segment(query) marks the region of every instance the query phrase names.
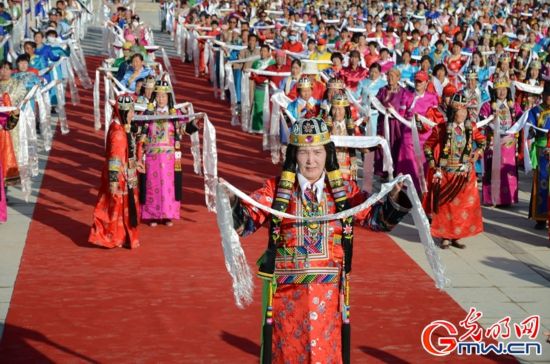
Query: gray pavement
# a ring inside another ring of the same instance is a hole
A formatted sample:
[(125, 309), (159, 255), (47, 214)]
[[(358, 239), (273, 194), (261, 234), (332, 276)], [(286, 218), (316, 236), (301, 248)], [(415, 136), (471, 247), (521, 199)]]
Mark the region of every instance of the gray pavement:
[[(519, 204), (505, 209), (483, 206), (484, 226), (485, 232), (477, 236), (462, 240), (468, 247), (463, 250), (451, 248), (447, 250), (439, 250), (440, 256), (446, 267), (447, 276), (451, 279), (451, 286), (445, 290), (461, 307), (468, 311), (471, 306), (484, 313), (480, 323), (486, 328), (506, 316), (511, 316), (511, 322), (518, 323), (530, 315), (541, 315), (541, 328), (537, 340), (543, 343), (543, 352), (541, 356), (533, 355), (524, 358), (518, 357), (524, 363), (550, 363), (550, 345), (545, 342), (544, 331), (550, 331), (550, 246), (547, 230), (540, 231), (533, 229), (534, 223), (527, 219), (530, 193), (530, 178), (521, 173), (520, 182)], [(407, 219), (395, 229), (391, 235), (397, 243), (427, 274), (432, 275), (416, 231), (411, 219)]]
[[(506, 209), (483, 207), (485, 232), (475, 237), (463, 240), (468, 245), (465, 250), (452, 249), (439, 251), (452, 285), (445, 290), (466, 312), (472, 306), (483, 312), (482, 324), (487, 327), (506, 316), (510, 316), (513, 322), (518, 322), (530, 315), (536, 314), (541, 316), (541, 330), (537, 339), (543, 343), (543, 355), (517, 359), (527, 363), (550, 363), (550, 345), (545, 343), (544, 331), (550, 331), (550, 253), (548, 232), (533, 229), (534, 222), (527, 220), (530, 186), (530, 177), (520, 175), (520, 204)], [(40, 159), (41, 174), (33, 180), (33, 194), (29, 203), (25, 203), (18, 189), (10, 188), (8, 194), (9, 201), (8, 223), (0, 226), (0, 336), (8, 309), (37, 194), (40, 187), (43, 169), (48, 155), (42, 152)], [(427, 274), (431, 274), (412, 219), (408, 218), (393, 231), (391, 235), (397, 243)], [(136, 9), (142, 19), (152, 25), (152, 29), (158, 29), (158, 3), (137, 1)], [(101, 28), (91, 28), (84, 45), (87, 54), (97, 54), (101, 44)], [(168, 44), (168, 36), (155, 35), (159, 43)]]

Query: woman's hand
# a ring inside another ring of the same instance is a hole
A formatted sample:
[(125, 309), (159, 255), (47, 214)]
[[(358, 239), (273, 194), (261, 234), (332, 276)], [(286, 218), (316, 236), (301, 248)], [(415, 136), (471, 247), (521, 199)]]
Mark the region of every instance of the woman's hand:
[(136, 169), (139, 173), (144, 174), (146, 172), (144, 163), (142, 161), (138, 161), (136, 164)]
[(398, 182), (391, 191), (390, 190), (389, 197), (394, 201), (396, 201), (400, 192), (402, 191), (404, 183), (402, 182)]
[(218, 183), (222, 184), (222, 189), (223, 187), (224, 192), (227, 196), (229, 198), (231, 206), (232, 205), (234, 205), (237, 199), (237, 196), (231, 192), (225, 184), (226, 180), (222, 178), (218, 178)]

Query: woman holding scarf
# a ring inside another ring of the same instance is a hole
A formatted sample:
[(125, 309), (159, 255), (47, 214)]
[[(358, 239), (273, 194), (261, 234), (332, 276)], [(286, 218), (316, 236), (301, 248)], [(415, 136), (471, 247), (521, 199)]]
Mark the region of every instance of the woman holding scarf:
[(493, 102), (483, 104), (480, 113), (484, 118), (494, 114), (495, 118), (491, 124), (497, 127), (487, 127), (486, 132), (488, 149), (485, 151), (484, 160), (485, 172), (483, 176), (482, 201), (483, 205), (510, 205), (518, 202), (518, 177), (516, 153), (517, 145), (516, 135), (505, 134), (511, 128), (522, 112), (518, 105), (514, 103), (511, 97), (510, 82), (506, 79), (495, 80)]
[[(483, 231), (480, 201), (477, 186), (477, 178), (473, 164), (477, 158), (482, 155), (485, 144), (485, 138), (478, 130), (474, 122), (468, 119), (467, 101), (464, 95), (458, 93), (453, 96), (446, 123), (442, 123), (435, 127), (424, 145), (424, 150), (430, 169), (428, 173), (428, 192), (424, 197), (424, 205), (426, 212), (432, 216), (431, 231), (433, 237), (441, 239), (440, 246), (444, 250), (451, 245), (461, 249), (467, 247), (458, 240), (475, 235)], [(474, 140), (477, 144), (478, 149), (474, 150)]]
[(106, 160), (103, 170), (97, 204), (94, 210), (92, 226), (88, 241), (93, 244), (107, 248), (124, 247), (135, 248), (139, 247), (138, 230), (138, 187), (135, 130), (133, 130), (132, 120), (134, 116), (134, 101), (132, 96), (122, 95), (117, 98), (114, 110), (114, 117), (108, 132), (106, 150)]
[(152, 120), (144, 125), (138, 146), (139, 159), (143, 161), (144, 169), (140, 176), (140, 189), (141, 219), (153, 227), (157, 226), (159, 222), (169, 226), (173, 226), (172, 219), (180, 219), (180, 209), (182, 194), (182, 161), (181, 144), (182, 134), (192, 134), (199, 129), (192, 123), (183, 124), (179, 119), (172, 117), (180, 113), (174, 107), (174, 103), (171, 86), (165, 81), (157, 81), (157, 82), (145, 115), (161, 116), (165, 115), (167, 119)]
[[(374, 231), (390, 231), (407, 213), (412, 205), (398, 184), (386, 198), (354, 216), (339, 220), (316, 222), (300, 222), (274, 216), (256, 208), (230, 194), (235, 229), (244, 237), (256, 231), (265, 223), (270, 223), (269, 244), (265, 253), (260, 259), (258, 276), (264, 280), (264, 321), (261, 363), (350, 363), (349, 276), (351, 269), (353, 226), (357, 224)], [(267, 180), (263, 187), (251, 194), (251, 198), (264, 205), (279, 211), (305, 217), (322, 216), (346, 210), (363, 202), (367, 197), (353, 181), (344, 181), (338, 165), (335, 145), (331, 142), (327, 125), (320, 118), (300, 119), (293, 125), (281, 176)]]

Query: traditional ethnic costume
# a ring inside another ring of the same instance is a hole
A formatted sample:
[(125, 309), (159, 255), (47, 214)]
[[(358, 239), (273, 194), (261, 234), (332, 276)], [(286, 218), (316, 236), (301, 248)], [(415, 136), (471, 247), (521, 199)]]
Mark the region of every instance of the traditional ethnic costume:
[[(233, 217), (236, 229), (243, 237), (258, 230), (266, 222), (270, 223), (269, 243), (266, 252), (259, 261), (259, 275), (264, 281), (262, 363), (349, 363), (349, 273), (351, 269), (351, 252), (354, 222), (375, 231), (389, 231), (401, 220), (411, 205), (402, 191), (395, 200), (389, 197), (352, 217), (341, 220), (307, 223), (278, 218), (238, 200), (233, 203)], [(268, 180), (262, 188), (251, 194), (251, 198), (266, 206), (298, 216), (321, 216), (338, 212), (365, 201), (366, 196), (353, 181), (344, 181), (337, 166), (334, 148), (326, 124), (320, 119), (301, 119), (293, 125), (285, 163), (288, 170), (284, 170), (280, 178)], [(301, 146), (324, 146), (327, 151), (327, 168), (318, 181), (312, 184), (296, 170), (295, 154)]]
[(138, 181), (136, 167), (136, 138), (134, 133), (131, 129), (131, 120), (127, 120), (128, 112), (133, 109), (134, 103), (132, 96), (118, 96), (115, 117), (109, 127), (106, 149), (106, 160), (101, 179), (101, 186), (99, 192), (98, 201), (94, 210), (94, 220), (88, 241), (93, 244), (109, 248), (121, 247), (126, 245), (130, 248), (135, 248), (139, 246), (138, 231)]
[[(20, 181), (18, 161), (19, 145), (19, 130), (18, 117), (12, 114), (0, 113), (0, 123), (5, 124), (0, 133), (0, 158), (2, 158), (3, 177), (5, 185), (15, 185)], [(6, 81), (0, 82), (0, 95), (2, 95), (1, 106), (6, 106), (18, 105), (21, 100), (26, 96), (26, 90), (24, 84), (12, 78)]]
[[(518, 202), (518, 176), (516, 155), (517, 145), (516, 135), (506, 134), (506, 131), (512, 127), (515, 122), (517, 117), (522, 113), (519, 107), (512, 102), (505, 99), (503, 100), (497, 100), (491, 104), (486, 102), (481, 109), (481, 116), (486, 117), (492, 114), (496, 117), (492, 123), (493, 128), (488, 127), (486, 131), (487, 143), (488, 147), (485, 151), (484, 158), (484, 165), (485, 169), (483, 177), (482, 198), (482, 203), (489, 205), (510, 205)], [(494, 88), (508, 88), (510, 85), (507, 80), (500, 80), (494, 84)]]
[[(267, 79), (265, 79), (260, 83), (255, 82), (254, 97), (254, 101), (252, 113), (252, 132), (263, 133), (263, 120), (264, 100), (266, 93), (266, 87), (270, 87)], [(267, 59), (261, 59), (254, 61), (252, 65), (252, 69), (263, 70), (276, 63), (271, 57)]]
[[(339, 120), (333, 115), (327, 118), (326, 123), (329, 128), (331, 135), (345, 136), (354, 135), (361, 135), (359, 131), (356, 132), (356, 127), (351, 115), (350, 105), (346, 96), (342, 94), (336, 94), (331, 101), (332, 108), (337, 107), (345, 107), (344, 119)], [(357, 180), (357, 170), (358, 168), (356, 152), (355, 148), (336, 147), (336, 154), (343, 180)]]
[[(145, 174), (140, 175), (140, 191), (141, 219), (153, 224), (160, 220), (180, 219), (180, 207), (182, 195), (182, 171), (181, 150), (182, 124), (178, 119), (168, 118), (176, 115), (180, 112), (169, 107), (174, 101), (169, 101), (169, 105), (162, 107), (155, 105), (157, 93), (162, 92), (168, 93), (169, 100), (172, 100), (171, 89), (166, 81), (157, 81), (152, 99), (145, 114), (150, 115), (166, 115), (167, 119), (156, 120), (146, 123), (143, 128), (138, 148), (145, 167)], [(186, 123), (182, 132), (191, 134), (199, 130), (191, 123)]]
[[(402, 137), (397, 160), (395, 162), (395, 173), (410, 174), (418, 192), (421, 192), (421, 179), (425, 177), (420, 175), (418, 163), (422, 163), (426, 172), (426, 165), (424, 156), (420, 156), (419, 162), (415, 153), (413, 135), (411, 128), (401, 123), (401, 135)], [(438, 102), (438, 95), (426, 91), (421, 95), (416, 93), (414, 94), (409, 93), (404, 103), (406, 107), (405, 112), (405, 118), (411, 121), (416, 114), (425, 117), (437, 123), (441, 122), (441, 116), (437, 110)], [(412, 126), (418, 128), (420, 148), (423, 148), (425, 142), (431, 134), (429, 126), (423, 124), (417, 119), (417, 124)], [(426, 72), (420, 71), (415, 76), (415, 81), (427, 82), (429, 78)]]
[[(485, 138), (478, 130), (474, 123), (467, 118), (463, 123), (459, 124), (455, 122), (452, 115), (446, 123), (442, 123), (433, 128), (431, 135), (424, 145), (424, 150), (430, 169), (428, 176), (428, 192), (424, 197), (424, 205), (426, 212), (432, 216), (431, 231), (433, 237), (450, 240), (459, 247), (465, 247), (456, 240), (475, 235), (483, 231), (481, 209), (476, 176), (473, 166), (473, 142), (476, 141), (479, 148), (483, 149), (485, 145)], [(451, 107), (455, 109), (466, 107), (466, 100), (462, 94), (455, 94)]]
[[(541, 224), (545, 223), (548, 217), (548, 199), (549, 195), (548, 190), (549, 175), (548, 170), (549, 158), (545, 151), (547, 147), (547, 136), (544, 132), (531, 128), (529, 138), (534, 140), (531, 146), (529, 158), (533, 167), (533, 181), (530, 202), (529, 217)], [(550, 130), (550, 105), (542, 104), (533, 108), (529, 111), (528, 122), (539, 128)], [(546, 86), (544, 92), (545, 96), (550, 93), (550, 87)]]

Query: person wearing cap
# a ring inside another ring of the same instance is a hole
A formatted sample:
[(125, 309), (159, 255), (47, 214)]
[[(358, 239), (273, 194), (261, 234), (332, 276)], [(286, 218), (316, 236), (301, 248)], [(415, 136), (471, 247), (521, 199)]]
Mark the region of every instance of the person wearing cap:
[[(330, 101), (331, 105), (329, 115), (324, 119), (329, 129), (330, 135), (345, 136), (351, 136), (355, 135), (360, 136), (364, 134), (360, 127), (355, 124), (352, 114), (349, 101), (346, 95), (340, 92), (335, 94)], [(337, 147), (336, 150), (338, 162), (343, 180), (357, 180), (357, 174), (358, 166), (357, 162), (356, 149), (343, 147)]]
[[(48, 13), (50, 22), (55, 22), (56, 24), (56, 30), (58, 34), (62, 39), (66, 39), (69, 35), (70, 30), (71, 30), (69, 25), (59, 17), (59, 11), (55, 8)], [(46, 24), (46, 28), (48, 27)]]
[[(312, 94), (314, 98), (318, 100), (322, 100), (324, 95), (326, 91), (326, 87), (325, 83), (319, 80), (318, 64), (305, 59), (302, 62), (302, 70), (301, 75), (306, 77), (310, 79), (311, 84), (313, 85)], [(297, 90), (296, 85), (287, 96), (292, 99), (297, 98)]]
[(327, 43), (326, 39), (322, 37), (318, 39), (316, 49), (309, 57), (310, 60), (319, 62), (318, 67), (319, 73), (331, 67), (331, 53), (326, 50), (326, 43)]
[[(348, 280), (351, 267), (351, 252), (354, 226), (362, 226), (373, 231), (390, 231), (409, 211), (412, 205), (398, 184), (385, 198), (350, 218), (317, 222), (301, 222), (291, 219), (279, 218), (253, 206), (229, 192), (235, 230), (245, 237), (259, 230), (265, 223), (269, 223), (269, 243), (265, 253), (258, 262), (259, 269), (258, 276), (264, 281), (263, 312), (262, 363), (310, 363), (349, 362), (350, 355), (349, 288)], [(322, 119), (299, 119), (291, 128), (290, 140), (280, 177), (268, 179), (263, 187), (250, 194), (251, 198), (264, 206), (283, 212), (304, 217), (321, 216), (346, 210), (365, 201), (367, 194), (361, 191), (354, 181), (345, 181), (339, 168), (335, 144), (331, 142), (328, 127)], [(303, 277), (307, 277), (307, 284), (303, 284)]]
[[(482, 203), (486, 205), (508, 206), (518, 202), (518, 181), (516, 152), (517, 148), (517, 141), (515, 135), (506, 134), (507, 130), (513, 126), (522, 114), (522, 110), (512, 99), (509, 79), (497, 79), (493, 85), (493, 94), (490, 102), (486, 102), (481, 108), (480, 115), (484, 118), (494, 115), (493, 127), (485, 127), (485, 133), (487, 140), (487, 148), (484, 155), (484, 168), (482, 194)], [(495, 125), (498, 125), (499, 136), (495, 135)]]
[[(472, 163), (482, 155), (485, 144), (485, 137), (469, 119), (464, 95), (457, 93), (453, 97), (447, 116), (447, 121), (434, 127), (423, 148), (429, 168), (427, 175), (428, 191), (424, 196), (424, 207), (427, 214), (431, 214), (431, 233), (434, 238), (438, 238), (440, 247), (445, 249), (451, 246), (461, 249), (467, 247), (458, 240), (479, 234), (483, 231), (482, 215), (475, 171)], [(477, 144), (477, 150), (474, 144), (474, 140)]]
[[(546, 133), (530, 127), (527, 137), (532, 140), (529, 155), (533, 169), (533, 178), (529, 211), (529, 218), (536, 221), (535, 229), (545, 229), (549, 211), (548, 204), (549, 192), (548, 194), (549, 176), (548, 168), (550, 157), (548, 150), (549, 146)], [(528, 121), (531, 125), (548, 130), (550, 129), (550, 83), (546, 83), (542, 95), (542, 102), (529, 111)]]
[(117, 80), (121, 81), (126, 73), (131, 64), (131, 57), (133, 56), (133, 52), (131, 51), (132, 43), (128, 41), (123, 43), (122, 48), (123, 56), (115, 59), (112, 66), (118, 69), (116, 75)]
[[(144, 123), (138, 143), (138, 160), (143, 161), (144, 170), (140, 177), (140, 212), (141, 220), (154, 228), (160, 223), (169, 227), (173, 226), (173, 220), (180, 219), (180, 212), (182, 200), (182, 154), (181, 150), (182, 138), (184, 134), (190, 135), (198, 131), (197, 122), (183, 123), (181, 119), (175, 118), (156, 120)], [(167, 81), (157, 80), (155, 87), (144, 115), (165, 116), (174, 117), (182, 113), (176, 109), (171, 86)]]
[[(426, 90), (430, 79), (428, 74), (423, 71), (419, 71), (415, 76), (415, 89), (414, 93), (409, 93), (404, 101), (405, 109), (402, 115), (408, 120), (416, 120), (416, 127), (418, 131), (420, 145), (421, 149), (431, 133), (431, 127), (417, 119), (416, 116), (420, 115), (429, 119), (437, 124), (443, 122), (443, 117), (437, 110), (439, 101), (437, 95)], [(412, 178), (418, 193), (421, 195), (421, 183), (425, 176), (420, 174), (420, 167), (415, 156), (413, 136), (411, 128), (401, 123), (402, 144), (395, 165), (395, 173), (410, 174)], [(420, 162), (424, 167), (423, 171), (427, 171), (425, 159), (421, 156)]]
[(132, 122), (134, 115), (134, 100), (132, 95), (122, 95), (117, 98), (114, 108), (113, 117), (110, 123), (106, 141), (106, 158), (101, 178), (101, 184), (99, 189), (98, 198), (93, 215), (93, 223), (88, 239), (91, 244), (98, 245), (106, 248), (125, 247), (132, 249), (139, 247), (138, 226), (139, 218), (138, 167), (139, 162), (136, 155), (136, 127)]
[(320, 101), (313, 96), (313, 84), (310, 78), (306, 76), (302, 76), (302, 77), (298, 82), (296, 86), (298, 94), (298, 96), (295, 100), (288, 104), (288, 110), (295, 120), (302, 118), (309, 118), (318, 116), (320, 111)]

